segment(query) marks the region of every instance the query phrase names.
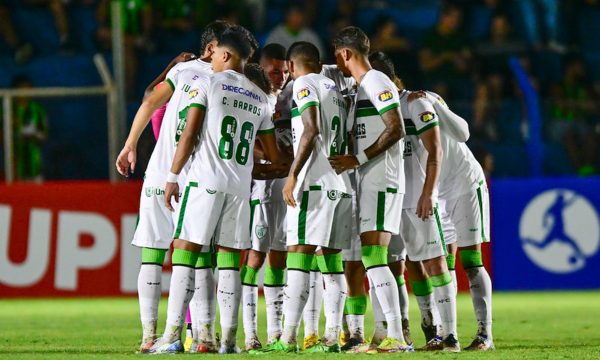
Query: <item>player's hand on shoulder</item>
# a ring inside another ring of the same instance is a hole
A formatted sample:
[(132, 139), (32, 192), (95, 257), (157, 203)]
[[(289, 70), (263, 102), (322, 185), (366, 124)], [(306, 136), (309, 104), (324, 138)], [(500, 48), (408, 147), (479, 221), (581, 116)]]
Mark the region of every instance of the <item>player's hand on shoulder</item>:
[(336, 156), (329, 157), (329, 161), (331, 165), (338, 175), (347, 170), (354, 169), (360, 165), (355, 155), (338, 155)]
[(135, 170), (136, 159), (137, 155), (135, 146), (125, 145), (119, 154), (116, 161), (116, 167), (118, 172), (125, 177), (129, 177), (129, 171), (134, 172)]
[(175, 196), (175, 202), (179, 204), (179, 186), (177, 182), (166, 182), (165, 189), (165, 204), (168, 210), (172, 211), (171, 212), (175, 211), (171, 203), (171, 198)]
[(426, 92), (422, 90), (418, 90), (418, 91), (411, 92), (408, 96), (407, 100), (409, 101), (407, 102), (411, 102), (417, 99), (426, 97), (427, 96)]

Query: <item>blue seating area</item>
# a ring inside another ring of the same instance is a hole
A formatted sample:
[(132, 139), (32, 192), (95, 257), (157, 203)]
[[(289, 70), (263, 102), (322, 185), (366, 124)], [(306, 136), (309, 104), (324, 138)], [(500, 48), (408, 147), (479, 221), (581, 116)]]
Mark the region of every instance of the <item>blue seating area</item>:
[[(8, 87), (16, 74), (27, 74), (37, 87), (100, 85), (101, 81), (91, 58), (97, 49), (94, 37), (96, 28), (94, 7), (69, 5), (69, 20), (77, 50), (76, 55), (60, 55), (59, 50), (59, 37), (52, 14), (45, 8), (18, 7), (10, 14), (13, 22), (25, 41), (30, 42), (35, 50), (32, 60), (22, 65), (17, 65), (5, 43), (0, 38), (0, 87)], [(40, 99), (48, 113), (50, 125), (50, 137), (45, 149), (45, 178), (53, 179), (107, 178), (107, 153), (106, 100), (100, 97), (84, 98)], [(394, 19), (403, 35), (417, 48), (424, 32), (436, 24), (442, 0), (407, 1), (403, 0), (362, 1), (354, 22), (363, 29), (371, 29), (374, 21), (384, 14)], [(525, 176), (529, 174), (526, 162), (527, 154), (523, 131), (523, 104), (518, 99), (510, 99), (503, 106), (496, 120), (500, 142), (488, 146), (495, 159), (495, 176)], [(158, 33), (154, 39), (158, 46), (157, 53), (141, 55), (135, 94), (136, 99), (141, 99), (145, 87), (175, 55), (182, 51), (198, 51), (200, 30), (184, 33)], [(600, 81), (600, 41), (596, 38), (600, 32), (600, 8), (582, 13), (578, 25), (583, 55), (593, 80)], [(560, 79), (562, 75), (563, 59), (559, 54), (545, 51), (535, 54), (532, 59), (532, 69), (543, 88)], [(573, 174), (574, 170), (561, 144), (546, 143), (545, 148), (544, 172), (549, 175)], [(485, 38), (489, 31), (489, 23), (493, 14), (487, 7), (473, 6), (464, 24), (472, 41)], [(319, 9), (316, 29), (325, 39), (329, 31), (328, 26), (336, 10), (336, 0), (324, 1)], [(283, 0), (270, 0), (267, 9), (265, 30), (281, 23), (288, 2)], [(469, 80), (459, 86), (464, 103), (472, 102), (474, 95), (473, 83)], [(130, 124), (140, 101), (134, 101), (128, 105), (128, 124)], [(469, 119), (472, 115), (472, 106), (463, 106), (460, 113)], [(257, 34), (258, 40), (266, 38), (266, 33)], [(518, 32), (524, 26), (515, 22)], [(105, 54), (110, 66), (111, 54)]]

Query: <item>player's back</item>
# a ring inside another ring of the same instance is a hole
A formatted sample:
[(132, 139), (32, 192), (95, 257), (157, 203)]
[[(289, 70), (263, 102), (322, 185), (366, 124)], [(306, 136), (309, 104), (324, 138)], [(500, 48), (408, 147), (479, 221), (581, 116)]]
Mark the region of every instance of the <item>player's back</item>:
[(222, 72), (211, 75), (207, 90), (207, 101), (205, 118), (201, 132), (199, 144), (190, 175), (190, 180), (196, 181), (206, 188), (240, 196), (250, 197), (251, 174), (254, 162), (253, 152), (256, 135), (262, 133), (274, 132), (271, 119), (272, 113), (267, 100), (267, 95), (243, 75), (231, 70)]

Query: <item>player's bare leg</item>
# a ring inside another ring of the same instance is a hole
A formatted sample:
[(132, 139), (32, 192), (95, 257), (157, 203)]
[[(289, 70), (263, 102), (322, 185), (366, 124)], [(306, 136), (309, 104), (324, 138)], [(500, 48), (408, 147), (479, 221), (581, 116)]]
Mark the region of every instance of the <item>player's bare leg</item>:
[(412, 291), (415, 295), (421, 315), (421, 327), (425, 336), (426, 344), (423, 350), (442, 350), (439, 316), (433, 294), (433, 287), (423, 265), (420, 261), (414, 262), (407, 259), (406, 264), (407, 272)]
[(477, 350), (481, 351), (494, 350), (494, 346), (492, 332), (492, 285), (490, 277), (487, 271), (483, 265), (481, 249), (481, 244), (464, 247), (459, 248), (461, 262), (469, 280), (469, 286), (476, 318), (478, 325), (478, 329), (475, 338), (465, 350)]
[(220, 353), (238, 353), (239, 349), (236, 344), (236, 340), (238, 324), (238, 314), (241, 300), (242, 288), (240, 273), (240, 250), (237, 249), (220, 246), (217, 253), (217, 267), (219, 271), (217, 290), (217, 299), (220, 311), (220, 322), (222, 335)]
[(402, 324), (403, 334), (406, 342), (410, 345), (413, 343), (412, 338), (410, 333), (409, 312), (409, 301), (405, 278), (404, 274), (406, 270), (405, 260), (401, 260), (388, 264), (396, 280), (398, 286), (400, 303), (400, 308), (402, 319)]
[(460, 345), (458, 341), (456, 313), (456, 290), (447, 266), (445, 256), (440, 256), (435, 258), (423, 261), (423, 264), (430, 277), (433, 290), (434, 296), (440, 316), (444, 334), (442, 342), (444, 351), (456, 352), (460, 352)]
[(262, 346), (258, 338), (257, 329), (258, 280), (257, 275), (265, 260), (267, 254), (254, 250), (249, 250), (245, 264), (242, 269), (241, 275), (242, 287), (242, 310), (245, 339), (245, 350), (260, 349)]
[(348, 286), (348, 295), (346, 299), (344, 311), (345, 323), (348, 329), (344, 329), (346, 341), (342, 348), (343, 351), (350, 351), (355, 348), (359, 347), (365, 343), (364, 318), (367, 306), (367, 298), (364, 283), (366, 273), (362, 261), (346, 261), (344, 264), (345, 275)]
[(270, 250), (267, 256), (267, 265), (265, 269), (264, 282), (264, 292), (267, 316), (267, 326), (268, 344), (271, 344), (280, 339), (282, 333), (283, 309), (283, 304), (285, 280), (285, 275), (287, 252), (281, 251)]

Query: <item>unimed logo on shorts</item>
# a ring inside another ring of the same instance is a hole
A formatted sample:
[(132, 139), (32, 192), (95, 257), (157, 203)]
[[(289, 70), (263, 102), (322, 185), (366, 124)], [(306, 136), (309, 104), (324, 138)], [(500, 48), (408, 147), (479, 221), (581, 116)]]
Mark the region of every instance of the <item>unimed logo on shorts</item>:
[(568, 189), (552, 189), (535, 196), (527, 205), (521, 216), (519, 227), (519, 234), (523, 249), (528, 258), (539, 267), (549, 272), (561, 274), (571, 273), (585, 268), (589, 258), (596, 254), (600, 245), (600, 227), (597, 213), (590, 201), (580, 194)]

